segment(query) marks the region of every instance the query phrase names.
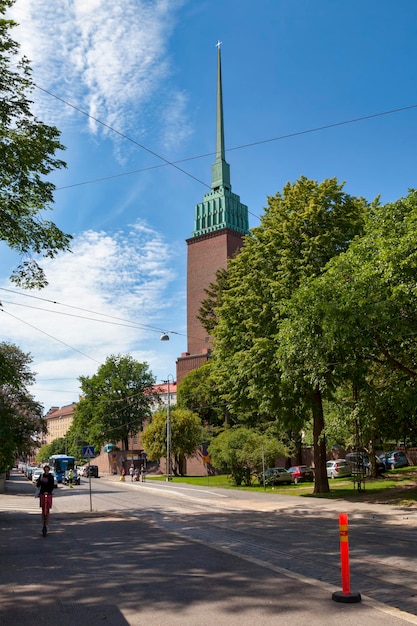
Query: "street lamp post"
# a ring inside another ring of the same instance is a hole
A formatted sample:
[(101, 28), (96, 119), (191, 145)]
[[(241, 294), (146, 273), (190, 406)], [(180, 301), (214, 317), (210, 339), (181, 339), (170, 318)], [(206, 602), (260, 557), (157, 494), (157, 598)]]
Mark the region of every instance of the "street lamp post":
[(167, 414), (166, 437), (166, 481), (172, 481), (171, 470), (172, 439), (171, 426), (171, 403), (170, 388), (171, 378), (174, 383), (174, 379), (172, 375), (169, 375), (166, 380), (167, 386), (168, 399), (167, 406)]

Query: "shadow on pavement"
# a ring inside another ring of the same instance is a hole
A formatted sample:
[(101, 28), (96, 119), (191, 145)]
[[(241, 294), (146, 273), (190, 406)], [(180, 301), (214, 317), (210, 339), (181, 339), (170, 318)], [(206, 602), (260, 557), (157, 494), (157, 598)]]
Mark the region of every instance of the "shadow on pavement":
[[(166, 513), (166, 528), (158, 527), (145, 512), (138, 518), (102, 513), (55, 514), (52, 509), (50, 531), (45, 539), (41, 534), (40, 516), (14, 511), (0, 512), (0, 625), (33, 623), (49, 626), (94, 626), (105, 622), (112, 626), (213, 626), (252, 626), (256, 624), (267, 626), (290, 623), (314, 626), (336, 623), (340, 626), (362, 623), (368, 626), (397, 626), (402, 621), (387, 616), (364, 603), (349, 607), (332, 602), (330, 591), (315, 587), (257, 564), (256, 559), (246, 560), (212, 548), (205, 542), (191, 541), (186, 537), (170, 532), (170, 515)], [(257, 516), (260, 525), (258, 530), (266, 536), (277, 524), (277, 517), (271, 516), (265, 528), (266, 516)], [(227, 523), (227, 516), (211, 516), (212, 523)], [(192, 524), (192, 517), (184, 515), (183, 524)], [(27, 489), (18, 480), (16, 490)], [(240, 523), (245, 527), (245, 515), (239, 515)]]

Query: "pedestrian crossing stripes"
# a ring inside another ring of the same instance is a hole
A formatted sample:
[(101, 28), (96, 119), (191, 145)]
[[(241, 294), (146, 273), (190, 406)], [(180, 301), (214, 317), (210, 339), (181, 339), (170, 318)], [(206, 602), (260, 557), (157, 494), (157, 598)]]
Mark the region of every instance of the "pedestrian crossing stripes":
[(39, 503), (38, 499), (30, 499), (18, 497), (9, 497), (11, 496), (3, 497), (0, 496), (0, 512), (25, 512), (31, 514), (39, 514)]

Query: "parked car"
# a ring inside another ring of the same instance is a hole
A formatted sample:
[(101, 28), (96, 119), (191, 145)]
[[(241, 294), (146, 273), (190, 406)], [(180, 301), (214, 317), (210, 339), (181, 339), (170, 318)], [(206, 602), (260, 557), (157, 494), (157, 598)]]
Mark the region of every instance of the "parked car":
[(41, 468), (36, 468), (32, 473), (32, 481), (35, 485), (40, 476), (43, 474), (43, 469)]
[(28, 480), (32, 480), (32, 475), (34, 470), (38, 468), (37, 467), (35, 464), (34, 466), (30, 465), (26, 465), (25, 474), (28, 479)]
[(292, 477), (290, 473), (284, 468), (280, 467), (266, 469), (264, 473), (258, 475), (258, 480), (261, 485), (269, 485), (288, 484), (288, 485), (292, 483)]
[[(38, 479), (44, 472), (43, 468), (37, 468), (33, 471), (32, 476), (32, 481), (35, 485)], [(56, 488), (58, 485), (57, 481), (57, 477), (54, 470), (50, 469), (50, 473), (54, 478), (54, 484)]]
[(379, 457), (384, 464), (387, 469), (391, 469), (405, 467), (409, 465), (408, 459), (403, 451), (393, 450), (395, 451), (391, 451), (381, 454)]
[(293, 466), (288, 469), (288, 472), (291, 474), (293, 482), (297, 484), (300, 482), (309, 482), (314, 481), (314, 472), (312, 468), (305, 465), (301, 465), (299, 466)]
[(54, 484), (55, 488), (58, 488), (58, 484), (57, 475), (55, 471), (56, 470), (51, 469), (50, 472), (54, 478)]
[(84, 466), (84, 471), (83, 476), (85, 477), (89, 477), (89, 476), (97, 478), (99, 477), (99, 469), (97, 465), (86, 465), (88, 466)]
[(326, 465), (327, 477), (332, 479), (342, 477), (346, 477), (351, 475), (351, 467), (349, 463), (344, 459), (338, 459), (332, 460), (327, 461)]
[[(372, 470), (371, 459), (366, 453), (360, 452), (346, 454), (345, 459), (350, 465), (353, 473), (363, 472), (364, 474), (369, 475)], [(385, 472), (385, 465), (379, 457), (375, 455), (375, 462), (377, 473), (381, 473)]]

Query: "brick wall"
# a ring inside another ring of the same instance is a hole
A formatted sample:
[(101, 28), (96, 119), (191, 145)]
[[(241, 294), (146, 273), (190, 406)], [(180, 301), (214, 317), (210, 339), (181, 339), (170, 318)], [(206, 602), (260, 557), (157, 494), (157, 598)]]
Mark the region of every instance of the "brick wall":
[(226, 228), (196, 237), (187, 240), (188, 249), (187, 270), (187, 331), (188, 345), (187, 352), (191, 355), (199, 354), (203, 351), (211, 348), (210, 339), (197, 318), (202, 300), (207, 297), (205, 290), (211, 283), (215, 282), (215, 276), (218, 269), (227, 267), (227, 259), (235, 255), (243, 243), (242, 235)]

